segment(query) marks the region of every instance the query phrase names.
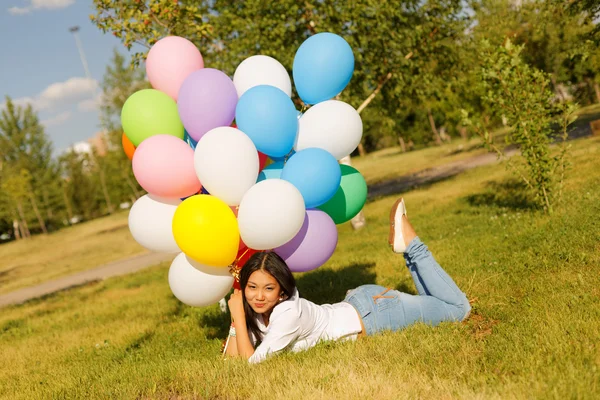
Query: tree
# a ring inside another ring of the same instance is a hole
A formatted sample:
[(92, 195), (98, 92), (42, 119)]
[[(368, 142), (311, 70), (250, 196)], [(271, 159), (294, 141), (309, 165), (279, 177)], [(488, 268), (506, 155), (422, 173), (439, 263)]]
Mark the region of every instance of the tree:
[(100, 211), (101, 195), (98, 189), (100, 186), (97, 181), (97, 174), (95, 177), (91, 172), (90, 154), (80, 153), (70, 149), (59, 157), (59, 161), (62, 169), (65, 175), (65, 180), (63, 188), (64, 192), (65, 205), (69, 209), (70, 219), (74, 217), (81, 217), (87, 220), (103, 215)]
[(478, 39), (484, 38), (494, 45), (501, 45), (507, 37), (516, 45), (524, 45), (522, 56), (523, 60), (538, 69), (548, 73), (556, 94), (564, 100), (568, 97), (567, 88), (572, 88), (575, 94), (584, 93), (577, 98), (584, 103), (589, 103), (588, 92), (579, 90), (582, 86), (594, 91), (599, 88), (597, 101), (600, 101), (600, 88), (593, 82), (600, 81), (597, 77), (598, 71), (591, 58), (598, 52), (597, 46), (587, 39), (595, 29), (595, 24), (586, 12), (575, 6), (575, 3), (562, 0), (534, 0), (522, 2), (517, 7), (515, 2), (508, 0), (477, 0), (472, 2), (477, 24), (474, 29), (474, 36)]
[[(494, 46), (484, 40), (480, 42), (481, 63), (478, 73), (483, 95), (481, 100), (487, 103), (497, 118), (501, 115), (506, 119), (510, 129), (506, 137), (507, 144), (515, 144), (519, 147), (524, 164), (522, 168), (510, 159), (508, 165), (517, 173), (532, 193), (537, 204), (547, 212), (552, 212), (553, 203), (559, 196), (566, 166), (567, 146), (565, 142), (567, 138), (567, 127), (571, 121), (572, 107), (567, 103), (556, 102), (553, 93), (549, 90), (550, 84), (549, 75), (527, 64), (521, 57), (523, 46), (515, 46), (509, 39), (501, 46)], [(469, 121), (465, 112), (465, 123), (474, 126), (476, 131), (484, 140), (487, 147), (503, 157), (503, 150), (494, 141), (486, 123)], [(558, 119), (562, 128), (562, 144), (557, 152), (551, 149), (550, 144), (555, 137), (553, 128)]]
[(58, 209), (54, 209), (55, 200), (59, 193), (56, 183), (58, 175), (58, 167), (52, 158), (52, 145), (30, 104), (24, 108), (15, 106), (8, 96), (0, 118), (0, 162), (1, 166), (0, 179), (6, 186), (13, 209), (9, 214), (14, 218), (21, 219), (21, 225), (27, 222), (35, 228), (45, 233), (48, 231), (48, 224), (55, 225), (60, 218)]
[(105, 71), (102, 83), (102, 94), (100, 108), (100, 118), (103, 129), (109, 132), (118, 131), (118, 137), (114, 138), (110, 137), (110, 145), (116, 145), (120, 146), (121, 136), (119, 131), (121, 131), (120, 118), (121, 110), (128, 97), (135, 92), (142, 89), (150, 88), (150, 84), (144, 78), (144, 71), (139, 68), (131, 68), (126, 59), (118, 50), (114, 49), (112, 58)]
[(128, 66), (125, 57), (115, 49), (110, 63), (106, 68), (102, 84), (101, 123), (106, 134), (105, 138), (107, 151), (101, 158), (96, 157), (100, 175), (105, 177), (107, 187), (112, 199), (119, 204), (127, 199), (133, 202), (140, 196), (142, 192), (133, 175), (130, 161), (123, 152), (121, 141), (123, 132), (120, 122), (120, 114), (123, 106), (128, 97), (136, 91), (150, 87), (149, 83), (144, 79), (144, 72), (139, 68), (132, 68)]
[(570, 0), (566, 3), (562, 0), (552, 0), (553, 2), (558, 3), (562, 2), (563, 5), (566, 5), (573, 14), (578, 14), (583, 15), (587, 23), (594, 25), (594, 28), (587, 33), (587, 38), (595, 40), (596, 43), (600, 42), (600, 26), (596, 22), (600, 17), (600, 3), (596, 0)]
[(197, 44), (203, 44), (207, 43), (210, 27), (206, 22), (205, 16), (208, 11), (208, 1), (192, 0), (181, 2), (177, 0), (138, 0), (118, 2), (110, 0), (92, 0), (97, 13), (89, 18), (104, 32), (110, 31), (113, 35), (121, 40), (127, 49), (131, 50), (134, 45), (138, 45), (146, 49), (133, 54), (133, 62), (136, 66), (145, 57), (150, 46), (163, 37), (173, 35), (185, 37)]

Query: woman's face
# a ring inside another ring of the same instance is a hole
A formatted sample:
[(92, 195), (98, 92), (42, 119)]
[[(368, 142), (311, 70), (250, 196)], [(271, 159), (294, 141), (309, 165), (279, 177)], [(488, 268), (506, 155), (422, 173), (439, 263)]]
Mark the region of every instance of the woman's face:
[(280, 301), (281, 290), (281, 286), (273, 276), (266, 272), (261, 270), (257, 270), (250, 275), (244, 293), (246, 300), (252, 309), (259, 314), (269, 313)]

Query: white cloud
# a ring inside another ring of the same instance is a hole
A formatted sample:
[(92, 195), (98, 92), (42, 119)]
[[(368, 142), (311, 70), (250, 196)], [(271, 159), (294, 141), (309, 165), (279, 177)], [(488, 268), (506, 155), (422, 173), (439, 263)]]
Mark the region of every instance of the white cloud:
[(83, 141), (82, 142), (78, 142), (74, 144), (67, 149), (67, 151), (72, 151), (79, 154), (83, 154), (85, 153), (90, 154), (91, 152), (92, 147), (90, 143)]
[(22, 7), (13, 6), (8, 9), (8, 12), (13, 15), (24, 15), (36, 10), (41, 10), (46, 9), (48, 10), (65, 8), (75, 3), (75, 0), (30, 0), (30, 4), (28, 6)]
[(102, 103), (102, 94), (100, 93), (94, 98), (85, 99), (85, 100), (79, 102), (77, 106), (78, 110), (83, 112), (87, 112), (94, 111), (100, 108), (100, 106)]
[(42, 120), (41, 123), (42, 124), (47, 127), (60, 125), (62, 124), (71, 118), (72, 114), (70, 111), (66, 111), (45, 120)]
[(37, 111), (52, 109), (61, 105), (68, 105), (76, 103), (93, 94), (98, 84), (97, 80), (78, 77), (74, 77), (62, 82), (54, 83), (50, 85), (40, 93), (33, 97), (25, 97), (14, 99), (13, 102), (18, 105), (23, 105), (30, 103)]
[(14, 15), (22, 15), (27, 14), (31, 11), (30, 8), (26, 7), (21, 8), (19, 7), (13, 6), (8, 9), (9, 14)]
[[(24, 108), (29, 104), (33, 104), (34, 100), (33, 98), (29, 97), (24, 97), (16, 99), (12, 99), (12, 101), (15, 106), (16, 107), (20, 106)], [(0, 110), (5, 108), (6, 106), (6, 102), (2, 102), (1, 104), (0, 102)]]

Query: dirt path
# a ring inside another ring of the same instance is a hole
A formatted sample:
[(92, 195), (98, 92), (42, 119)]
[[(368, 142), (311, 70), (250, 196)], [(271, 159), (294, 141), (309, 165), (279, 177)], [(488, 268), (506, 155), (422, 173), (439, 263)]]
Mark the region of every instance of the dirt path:
[[(115, 276), (129, 274), (165, 261), (171, 261), (176, 254), (148, 253), (114, 262), (89, 270), (43, 283), (39, 285), (21, 289), (0, 296), (0, 307), (22, 303), (35, 298), (88, 283), (105, 279)], [(403, 176), (369, 186), (369, 199), (405, 192), (417, 187), (436, 182), (456, 175), (467, 170), (492, 163), (498, 162), (495, 154), (488, 153), (463, 160), (428, 169), (409, 175)], [(516, 150), (507, 151), (507, 156), (512, 156)]]
[[(457, 175), (467, 170), (481, 166), (499, 162), (495, 153), (488, 153), (462, 160), (453, 162), (436, 167), (426, 169), (413, 174), (406, 175), (368, 186), (368, 196), (370, 200), (380, 197), (407, 192), (415, 188), (440, 181)], [(517, 153), (517, 149), (507, 149), (505, 152), (506, 157), (510, 157)]]
[(102, 280), (111, 277), (132, 273), (148, 267), (153, 266), (165, 261), (171, 261), (175, 256), (175, 254), (156, 253), (146, 253), (100, 266), (96, 268), (46, 282), (38, 285), (20, 289), (0, 296), (0, 307), (22, 303), (35, 298), (88, 283)]

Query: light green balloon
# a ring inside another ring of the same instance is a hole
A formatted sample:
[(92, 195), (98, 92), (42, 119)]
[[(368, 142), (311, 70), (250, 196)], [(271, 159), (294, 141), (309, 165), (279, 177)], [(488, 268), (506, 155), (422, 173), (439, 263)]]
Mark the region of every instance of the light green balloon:
[(153, 89), (143, 89), (131, 95), (124, 104), (121, 114), (121, 121), (124, 132), (131, 142), (137, 147), (141, 142), (149, 137), (160, 134), (166, 134), (178, 137), (183, 140), (184, 138), (184, 127), (179, 116), (176, 102), (166, 94), (160, 91)]
[(317, 207), (328, 214), (336, 224), (340, 224), (349, 221), (361, 211), (367, 199), (367, 185), (365, 179), (355, 168), (343, 164), (340, 165), (342, 177), (340, 185), (335, 195), (326, 203)]

